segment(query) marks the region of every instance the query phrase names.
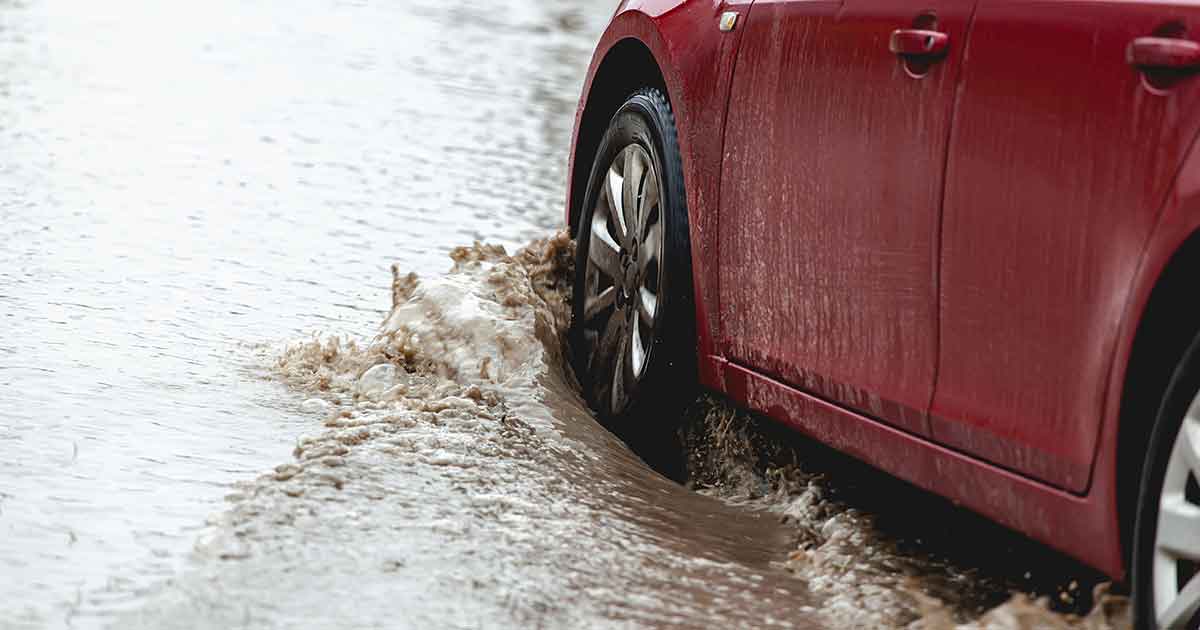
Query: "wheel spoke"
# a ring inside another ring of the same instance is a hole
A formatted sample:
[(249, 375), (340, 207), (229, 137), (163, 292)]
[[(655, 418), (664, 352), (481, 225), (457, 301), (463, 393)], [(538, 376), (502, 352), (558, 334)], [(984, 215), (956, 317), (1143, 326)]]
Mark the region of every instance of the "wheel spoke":
[(584, 323), (590, 323), (614, 304), (617, 290), (615, 286), (609, 286), (593, 297), (589, 297), (585, 299), (584, 313)]
[(642, 327), (636, 319), (632, 326), (630, 361), (629, 359), (631, 376), (636, 379), (640, 374), (646, 359), (646, 352), (645, 345), (642, 338)]
[(1167, 609), (1159, 614), (1157, 619), (1159, 628), (1166, 630), (1184, 630), (1186, 625), (1200, 608), (1200, 573), (1191, 579), (1178, 595)]
[(1160, 506), (1157, 539), (1158, 547), (1173, 557), (1195, 561), (1200, 561), (1200, 507), (1188, 503), (1182, 496), (1174, 495), (1163, 500)]
[(590, 373), (598, 375), (604, 374), (606, 369), (611, 365), (612, 358), (621, 342), (624, 336), (624, 319), (618, 316), (610, 317), (604, 331), (600, 336), (591, 358), (591, 366)]
[(619, 247), (608, 232), (607, 223), (599, 214), (593, 214), (591, 237), (588, 249), (588, 258), (599, 271), (611, 279), (616, 279), (620, 277), (620, 260)]
[(1186, 463), (1188, 468), (1195, 477), (1200, 481), (1200, 420), (1189, 413), (1184, 419), (1175, 448)]
[(635, 145), (625, 149), (622, 196), (622, 208), (626, 229), (633, 233), (630, 240), (640, 238), (640, 234), (635, 230), (639, 223), (638, 213), (639, 207), (638, 198), (645, 168), (640, 151)]
[(612, 211), (611, 215), (612, 223), (616, 232), (616, 243), (623, 245), (627, 245), (627, 230), (624, 216), (623, 195), (624, 179), (621, 173), (617, 171), (615, 162), (609, 169), (606, 176), (606, 184), (604, 188), (604, 193), (609, 207)]
[(628, 336), (623, 334), (620, 338), (618, 348), (612, 366), (613, 373), (612, 375), (611, 406), (612, 414), (620, 413), (620, 408), (626, 396), (627, 381), (626, 367), (629, 361), (629, 341)]
[(642, 254), (639, 259), (638, 263), (641, 271), (644, 272), (649, 268), (651, 261), (657, 261), (660, 259), (661, 247), (661, 239), (662, 235), (661, 222), (654, 222), (648, 229), (644, 237), (641, 250)]
[(659, 203), (659, 185), (655, 172), (652, 168), (647, 170), (644, 183), (641, 201), (639, 205), (637, 234), (639, 238), (645, 238), (647, 225), (652, 211)]
[(652, 330), (657, 312), (657, 296), (644, 287), (640, 287), (638, 291), (638, 312), (641, 322)]

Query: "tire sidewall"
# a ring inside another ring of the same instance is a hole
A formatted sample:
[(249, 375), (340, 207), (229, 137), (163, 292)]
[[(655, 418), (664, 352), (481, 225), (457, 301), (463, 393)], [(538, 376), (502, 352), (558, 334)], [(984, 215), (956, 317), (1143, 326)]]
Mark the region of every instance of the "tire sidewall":
[(1173, 375), (1156, 416), (1140, 482), (1132, 552), (1132, 584), (1134, 627), (1139, 630), (1149, 630), (1157, 627), (1153, 578), (1155, 546), (1162, 489), (1169, 460), (1185, 416), (1200, 389), (1200, 337), (1196, 337)]
[[(589, 178), (577, 228), (576, 274), (572, 306), (573, 320), (570, 337), (572, 365), (585, 394), (604, 422), (614, 428), (656, 409), (665, 410), (679, 405), (679, 398), (689, 393), (695, 380), (694, 311), (692, 289), (690, 243), (681, 161), (673, 116), (663, 96), (655, 90), (642, 90), (632, 95), (612, 118), (599, 146)], [(653, 330), (653, 340), (642, 377), (630, 387), (629, 405), (613, 414), (609, 405), (590, 400), (592, 382), (580, 319), (586, 294), (587, 255), (590, 244), (591, 222), (607, 169), (620, 151), (634, 142), (644, 148), (651, 157), (660, 179), (660, 218), (664, 227), (663, 267), (660, 279), (658, 314)]]

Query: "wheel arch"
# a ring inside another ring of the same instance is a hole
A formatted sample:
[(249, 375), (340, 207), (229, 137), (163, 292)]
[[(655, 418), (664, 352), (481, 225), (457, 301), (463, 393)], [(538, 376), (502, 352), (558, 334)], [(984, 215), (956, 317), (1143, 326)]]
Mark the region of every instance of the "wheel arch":
[(1122, 555), (1128, 568), (1132, 550), (1134, 523), (1144, 460), (1158, 410), (1176, 367), (1187, 349), (1200, 332), (1200, 313), (1196, 309), (1196, 279), (1200, 274), (1200, 230), (1193, 230), (1171, 255), (1156, 279), (1143, 309), (1126, 363), (1117, 436), (1117, 455), (1116, 496)]
[(627, 36), (616, 41), (607, 51), (597, 65), (579, 111), (568, 184), (568, 226), (571, 233), (575, 233), (584, 200), (591, 163), (586, 157), (594, 154), (612, 117), (628, 97), (641, 87), (659, 88), (671, 100), (661, 66), (648, 46), (637, 37)]
[[(731, 10), (747, 15), (755, 0), (724, 0), (718, 3), (699, 0), (623, 0), (595, 50), (577, 111), (567, 176), (565, 219), (574, 234), (590, 172), (591, 158), (610, 119), (627, 95), (639, 87), (658, 87), (665, 95), (675, 118), (683, 167), (693, 259), (693, 285), (695, 293), (698, 356), (708, 357), (715, 352), (717, 335), (719, 235), (717, 219), (725, 121), (736, 56), (743, 28), (725, 32), (718, 29), (721, 16)], [(701, 369), (703, 384), (719, 388), (719, 371)]]
[(1197, 307), (1196, 279), (1200, 277), (1200, 146), (1194, 143), (1156, 220), (1156, 225), (1144, 249), (1121, 326), (1117, 347), (1124, 350), (1113, 363), (1110, 382), (1121, 386), (1108, 388), (1108, 416), (1117, 418), (1106, 434), (1099, 461), (1104, 467), (1097, 471), (1102, 485), (1092, 489), (1109, 488), (1100, 498), (1113, 506), (1120, 544), (1119, 558), (1126, 569), (1130, 566), (1139, 488), (1149, 442), (1159, 408), (1176, 367), (1195, 338), (1200, 335), (1200, 311)]

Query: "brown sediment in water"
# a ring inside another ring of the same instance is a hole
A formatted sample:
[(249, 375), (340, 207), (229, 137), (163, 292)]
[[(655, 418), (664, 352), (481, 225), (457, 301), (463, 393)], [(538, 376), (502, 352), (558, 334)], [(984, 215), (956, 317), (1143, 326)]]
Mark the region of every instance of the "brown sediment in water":
[[(895, 526), (896, 514), (940, 501), (859, 466), (706, 394), (684, 415), (681, 439), (689, 477), (687, 489), (655, 473), (590, 415), (564, 362), (573, 257), (571, 241), (562, 233), (509, 255), (502, 248), (478, 244), (454, 250), (449, 274), (424, 279), (393, 269), (393, 308), (374, 338), (319, 336), (283, 349), (274, 368), (279, 377), (311, 400), (304, 406), (323, 415), (321, 430), (298, 439), (293, 460), (243, 487), (198, 552), (200, 564), (124, 625), (154, 628), (238, 623), (249, 614), (264, 627), (284, 627), (334, 617), (344, 625), (368, 625), (402, 609), (404, 625), (737, 627), (924, 628), (1121, 628), (1123, 600), (1102, 594), (1094, 608), (1079, 603), (1073, 615), (1051, 610), (994, 567), (971, 567), (974, 556), (921, 540), (950, 535), (977, 537), (981, 546), (1008, 540), (979, 522), (951, 533), (918, 521)], [(1034, 564), (1045, 556), (1020, 548)]]
[[(792, 612), (815, 612), (831, 627), (893, 627), (1120, 628), (1128, 624), (1124, 597), (1112, 596), (1095, 575), (993, 525), (731, 406), (714, 396), (704, 395), (686, 412), (680, 436), (690, 488), (748, 513), (772, 515), (793, 540), (788, 546), (776, 546), (774, 564), (800, 579), (814, 595), (812, 604), (793, 605)], [(569, 239), (561, 234), (534, 243), (510, 257), (502, 248), (478, 244), (454, 250), (452, 271), (426, 287), (414, 276), (394, 270), (393, 309), (375, 340), (366, 346), (334, 340), (293, 347), (279, 362), (281, 373), (306, 388), (351, 395), (340, 406), (386, 403), (417, 412), (439, 414), (451, 409), (506, 427), (505, 431), (537, 435), (536, 426), (555, 426), (565, 436), (593, 443), (597, 436), (580, 432), (577, 417), (584, 412), (564, 360), (574, 250)], [(363, 388), (362, 380), (380, 361), (395, 367), (408, 380), (387, 390)], [(347, 439), (365, 441), (360, 425), (344, 409), (327, 424), (332, 428), (358, 430)], [(338, 448), (296, 451), (301, 462), (342, 456)], [(997, 561), (997, 556), (1022, 558), (1015, 565)], [(616, 470), (623, 475), (637, 462), (626, 461)], [(645, 525), (655, 529), (663, 525), (647, 518)], [(911, 520), (914, 507), (926, 517)]]
[(311, 400), (303, 406), (321, 416), (321, 428), (298, 439), (293, 460), (244, 486), (198, 549), (196, 566), (165, 587), (148, 606), (122, 620), (122, 627), (227, 627), (253, 620), (256, 627), (295, 627), (301, 625), (440, 627), (823, 627), (804, 584), (777, 566), (790, 545), (789, 530), (770, 514), (744, 510), (687, 490), (654, 473), (589, 415), (563, 366), (563, 338), (568, 322), (571, 250), (568, 238), (558, 235), (509, 255), (499, 248), (479, 245), (455, 250), (450, 273), (425, 279), (394, 272), (393, 309), (373, 338), (320, 336), (282, 349), (274, 368), (279, 377)]
[(702, 395), (688, 411), (680, 433), (686, 454), (689, 484), (696, 491), (753, 508), (776, 512), (795, 529), (799, 543), (788, 559), (787, 568), (807, 581), (828, 616), (854, 619), (871, 610), (893, 627), (932, 628), (1085, 628), (1091, 630), (1131, 627), (1127, 597), (1110, 593), (1111, 585), (1095, 572), (999, 526), (791, 432), (771, 421), (735, 408), (716, 396)]

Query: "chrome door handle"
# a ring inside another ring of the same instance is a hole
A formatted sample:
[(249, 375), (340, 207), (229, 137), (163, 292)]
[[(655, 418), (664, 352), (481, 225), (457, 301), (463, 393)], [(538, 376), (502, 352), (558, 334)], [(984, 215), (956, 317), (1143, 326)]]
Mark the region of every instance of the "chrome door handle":
[(1200, 67), (1200, 43), (1184, 39), (1161, 37), (1138, 37), (1129, 44), (1126, 53), (1127, 60), (1130, 65), (1144, 69), (1191, 69)]
[(932, 57), (944, 55), (948, 49), (949, 39), (947, 34), (939, 31), (920, 29), (897, 29), (890, 34), (889, 49), (896, 55)]

